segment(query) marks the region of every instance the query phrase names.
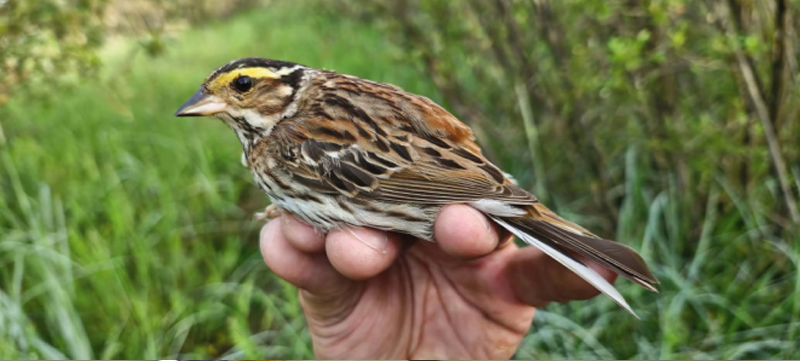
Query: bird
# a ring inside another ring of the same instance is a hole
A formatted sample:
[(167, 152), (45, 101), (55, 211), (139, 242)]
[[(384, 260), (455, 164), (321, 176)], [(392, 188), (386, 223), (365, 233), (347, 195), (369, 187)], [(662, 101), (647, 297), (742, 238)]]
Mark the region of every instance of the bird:
[(298, 218), (321, 232), (350, 227), (367, 227), (409, 235), (427, 241), (434, 241), (433, 224), (440, 209), (449, 204), (466, 204), (476, 209), (526, 243), (536, 247), (569, 269), (638, 318), (623, 296), (607, 281), (574, 254), (581, 255), (655, 293), (658, 282), (639, 253), (626, 245), (599, 237), (580, 226), (561, 217), (543, 205), (537, 197), (516, 184), (514, 178), (501, 170), (483, 155), (470, 128), (445, 109), (426, 97), (405, 91), (397, 86), (285, 61), (254, 57), (235, 60), (219, 67), (206, 77), (198, 91), (175, 112), (177, 117), (212, 116), (220, 119), (234, 131), (243, 148), (243, 161), (250, 169), (256, 183), (267, 195), (273, 206)]

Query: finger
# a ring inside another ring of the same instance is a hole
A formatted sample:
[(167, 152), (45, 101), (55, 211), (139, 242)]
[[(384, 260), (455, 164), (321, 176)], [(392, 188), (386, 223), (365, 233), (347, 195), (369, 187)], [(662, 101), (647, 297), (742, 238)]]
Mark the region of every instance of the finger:
[(312, 227), (300, 221), (292, 215), (286, 214), (280, 216), (282, 235), (292, 246), (301, 251), (309, 253), (316, 253), (324, 251), (325, 247), (325, 235), (317, 231)]
[[(444, 252), (451, 256), (469, 259), (483, 256), (495, 250), (499, 244), (499, 233), (498, 226), (492, 222), (482, 213), (474, 208), (461, 204), (445, 206), (439, 213), (434, 224), (435, 239)], [(507, 237), (507, 232), (501, 233)]]
[(261, 252), (268, 267), (279, 277), (299, 288), (308, 290), (310, 292), (323, 294), (334, 292), (352, 282), (339, 273), (334, 268), (323, 253), (311, 254), (303, 252), (292, 246), (284, 236), (281, 227), (281, 221), (275, 218), (263, 227), (260, 236)]
[(325, 247), (328, 258), (335, 269), (348, 278), (355, 280), (361, 280), (373, 277), (387, 269), (397, 258), (400, 248), (400, 242), (397, 236), (387, 232), (364, 228), (344, 228), (329, 232), (325, 243)]
[[(551, 302), (566, 302), (574, 300), (582, 300), (592, 298), (600, 293), (596, 289), (577, 275), (535, 247), (524, 247), (518, 251), (508, 264), (506, 268), (506, 275), (513, 291), (517, 298), (526, 304), (538, 307), (544, 306)], [(609, 282), (613, 282), (617, 276), (613, 272), (583, 257), (578, 257), (583, 263), (594, 270)]]

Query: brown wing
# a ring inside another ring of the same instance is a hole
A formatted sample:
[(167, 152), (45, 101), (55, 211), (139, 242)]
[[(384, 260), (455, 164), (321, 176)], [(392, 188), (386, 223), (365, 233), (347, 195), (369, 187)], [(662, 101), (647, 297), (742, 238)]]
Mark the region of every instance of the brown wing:
[(317, 99), (304, 114), (312, 114), (310, 118), (294, 120), (291, 124), (282, 124), (284, 129), (291, 129), (291, 138), (286, 144), (299, 144), (297, 161), (289, 163), (297, 181), (323, 192), (336, 192), (351, 196), (356, 195), (390, 201), (429, 204), (464, 203), (487, 199), (497, 199), (516, 206), (538, 203), (534, 196), (510, 182), (499, 169), (483, 157), (468, 127), (427, 98), (405, 92), (396, 87), (339, 74), (331, 73), (317, 81), (320, 89)]
[[(430, 204), (468, 203), (484, 199), (496, 199), (515, 205), (524, 205), (538, 203), (534, 196), (505, 179), (502, 173), (492, 164), (473, 154), (462, 157), (456, 154), (467, 151), (453, 144), (449, 153), (434, 144), (420, 139), (408, 138), (409, 142), (393, 137), (381, 138), (369, 143), (347, 143), (308, 139), (299, 144), (296, 161), (289, 163), (295, 181), (310, 187), (319, 192), (338, 193), (352, 197), (358, 196), (396, 202)], [(377, 144), (385, 140), (386, 144)]]

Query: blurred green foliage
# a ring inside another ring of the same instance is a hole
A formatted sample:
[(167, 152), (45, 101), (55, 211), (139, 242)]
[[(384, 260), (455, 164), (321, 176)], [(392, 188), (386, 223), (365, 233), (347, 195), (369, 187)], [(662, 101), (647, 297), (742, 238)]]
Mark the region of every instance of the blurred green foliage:
[(232, 0), (226, 1), (198, 0), (4, 0), (0, 2), (0, 104), (6, 103), (11, 92), (22, 87), (31, 95), (43, 96), (54, 86), (74, 83), (78, 78), (92, 75), (101, 62), (97, 55), (97, 51), (107, 37), (121, 35), (141, 37), (142, 49), (151, 55), (159, 55), (166, 50), (165, 39), (188, 25), (202, 22), (213, 18), (218, 19), (256, 5), (261, 0)]
[(103, 28), (101, 18), (104, 0), (87, 0), (66, 2), (54, 0), (28, 1), (11, 0), (0, 2), (0, 104), (6, 103), (11, 90), (27, 83), (36, 82), (31, 88), (54, 86), (54, 80), (63, 80), (65, 73), (85, 72), (96, 65), (98, 61), (94, 51), (101, 43), (103, 38)]
[(800, 123), (798, 119), (798, 0), (498, 1), (377, 0), (373, 2), (128, 0), (0, 0), (0, 357), (5, 358), (312, 358), (310, 344), (294, 289), (270, 274), (261, 260), (256, 240), (259, 225), (249, 217), (267, 202), (238, 161), (240, 149), (234, 136), (215, 121), (175, 119), (170, 115), (213, 68), (237, 57), (254, 56), (277, 58), (389, 82), (432, 98), (473, 127), (486, 153), (554, 209), (598, 233), (641, 249), (662, 282), (659, 294), (650, 294), (622, 280), (618, 284), (643, 320), (634, 320), (605, 298), (548, 307), (540, 311), (516, 356), (520, 358), (625, 358), (660, 359), (796, 358), (800, 327), (800, 231), (793, 215), (800, 183)]

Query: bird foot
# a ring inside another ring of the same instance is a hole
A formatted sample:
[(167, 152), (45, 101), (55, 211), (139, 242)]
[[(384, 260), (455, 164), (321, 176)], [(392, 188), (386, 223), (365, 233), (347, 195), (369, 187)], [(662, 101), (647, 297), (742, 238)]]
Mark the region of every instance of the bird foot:
[(258, 212), (253, 215), (257, 220), (262, 221), (266, 221), (281, 216), (284, 211), (276, 206), (276, 205), (272, 204), (265, 208), (264, 212)]

